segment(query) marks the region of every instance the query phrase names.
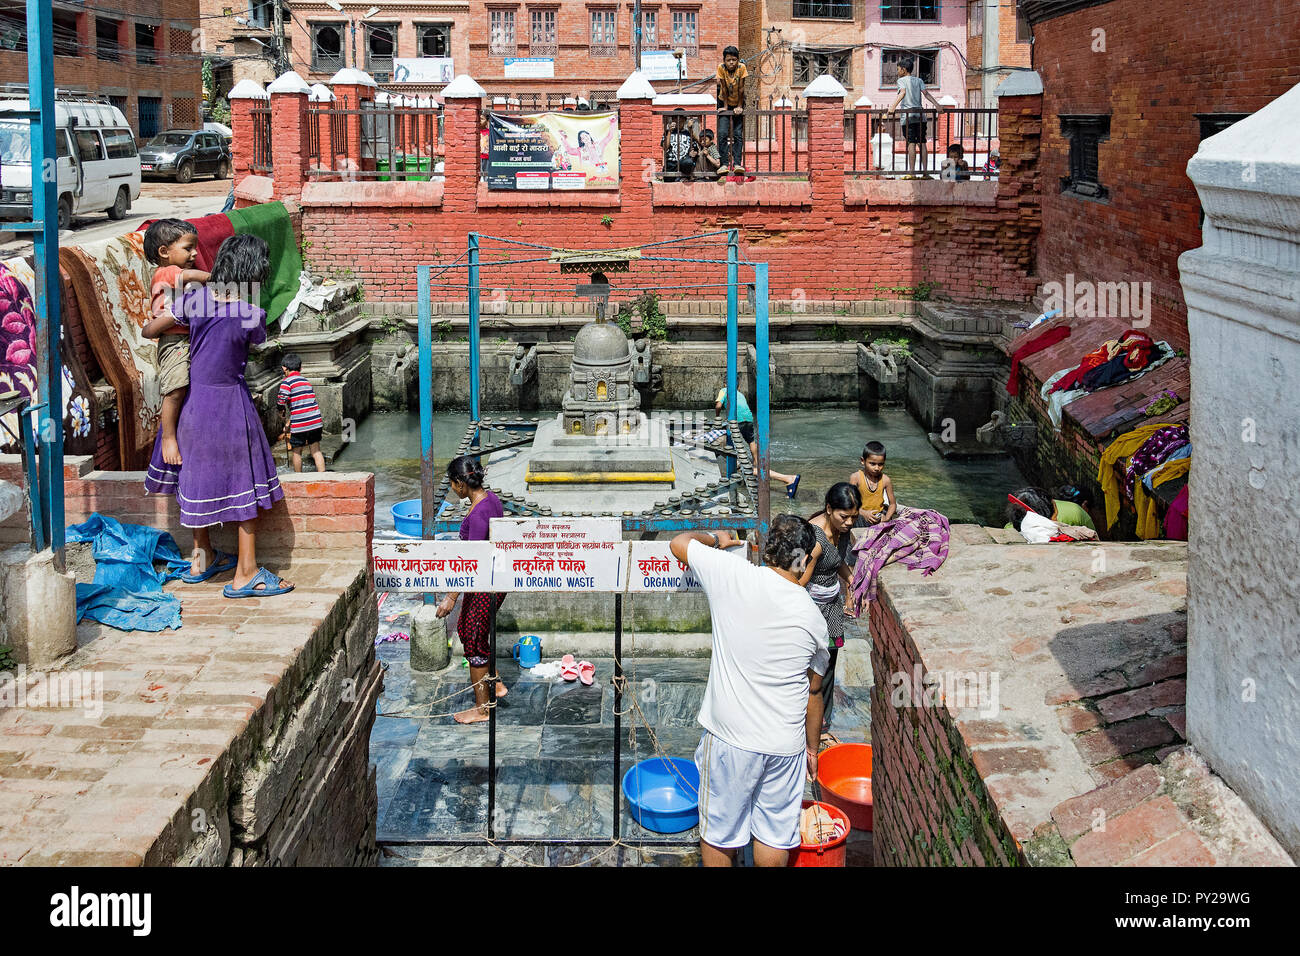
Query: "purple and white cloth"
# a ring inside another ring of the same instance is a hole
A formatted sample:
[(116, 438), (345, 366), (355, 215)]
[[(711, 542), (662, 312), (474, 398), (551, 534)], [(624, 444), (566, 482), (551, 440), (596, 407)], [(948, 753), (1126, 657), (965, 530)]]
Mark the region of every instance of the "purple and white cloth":
[(938, 569), (948, 557), (950, 536), (949, 523), (945, 516), (935, 511), (900, 507), (894, 518), (869, 527), (862, 539), (853, 549), (857, 556), (852, 583), (851, 605), (855, 615), (860, 615), (863, 608), (876, 598), (879, 572), (887, 565), (896, 561), (908, 568), (921, 571), (926, 577)]

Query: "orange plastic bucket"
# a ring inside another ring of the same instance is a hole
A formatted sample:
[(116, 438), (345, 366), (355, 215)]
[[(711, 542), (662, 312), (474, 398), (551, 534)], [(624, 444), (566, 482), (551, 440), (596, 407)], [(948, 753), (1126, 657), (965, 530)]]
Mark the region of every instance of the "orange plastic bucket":
[(803, 800), (802, 807), (806, 809), (815, 803), (824, 808), (831, 817), (843, 821), (845, 825), (845, 834), (838, 839), (829, 843), (813, 845), (804, 843), (789, 852), (788, 867), (846, 867), (847, 838), (852, 829), (852, 825), (847, 815), (835, 806), (822, 802)]
[(822, 801), (838, 808), (844, 812), (855, 829), (868, 832), (873, 830), (872, 763), (872, 747), (868, 744), (847, 743), (835, 745), (821, 752), (818, 758), (818, 781), (821, 787)]

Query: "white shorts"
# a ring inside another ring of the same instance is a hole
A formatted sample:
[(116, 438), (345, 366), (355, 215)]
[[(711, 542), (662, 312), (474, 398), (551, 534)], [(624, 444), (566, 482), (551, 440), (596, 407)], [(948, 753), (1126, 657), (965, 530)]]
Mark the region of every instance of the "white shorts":
[(752, 838), (774, 849), (790, 849), (800, 845), (799, 826), (806, 771), (805, 755), (780, 756), (757, 753), (737, 748), (706, 731), (693, 757), (700, 773), (700, 839), (717, 848), (733, 848), (747, 845)]

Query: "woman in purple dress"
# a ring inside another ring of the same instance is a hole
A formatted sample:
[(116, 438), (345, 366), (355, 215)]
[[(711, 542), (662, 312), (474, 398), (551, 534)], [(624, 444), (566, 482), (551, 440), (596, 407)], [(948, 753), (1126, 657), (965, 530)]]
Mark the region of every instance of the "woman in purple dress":
[(265, 312), (244, 299), (253, 297), (270, 270), (266, 241), (251, 235), (238, 235), (225, 240), (217, 253), (208, 285), (187, 291), (180, 302), (191, 331), (190, 389), (178, 423), (177, 435), (183, 462), (176, 487), (181, 524), (194, 530), (195, 550), (194, 576), (201, 580), (229, 567), (229, 556), (218, 555), (210, 545), (209, 527), (226, 522), (238, 522), (238, 550), (233, 581), (222, 590), (227, 598), (264, 597), (286, 593), (294, 586), (257, 564), (255, 546), (256, 520), (261, 509), (268, 509), (283, 496), (269, 444), (243, 377), (250, 347), (266, 340)]
[[(476, 705), (454, 715), (456, 722), (464, 724), (487, 720), (488, 691), (486, 681), (490, 668), (495, 672), (491, 655), (490, 631), (492, 618), (504, 599), (504, 593), (479, 593), (465, 594), (457, 628), (468, 661)], [(503, 506), (497, 495), (483, 487), (485, 472), (479, 460), (470, 456), (460, 456), (449, 463), (447, 474), (452, 492), (471, 503), (469, 512), (460, 525), (459, 536), (462, 541), (485, 541), (489, 539), (490, 519), (504, 516)], [(446, 617), (454, 610), (457, 594), (449, 593), (436, 609), (437, 617)], [(497, 698), (505, 697), (507, 691), (503, 683), (497, 682)]]

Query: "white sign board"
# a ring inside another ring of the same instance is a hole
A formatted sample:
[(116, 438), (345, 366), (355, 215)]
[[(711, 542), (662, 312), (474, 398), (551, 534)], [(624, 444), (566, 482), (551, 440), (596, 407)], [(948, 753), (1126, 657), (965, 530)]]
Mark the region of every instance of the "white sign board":
[(668, 541), (637, 541), (631, 543), (628, 588), (629, 593), (659, 593), (700, 590), (700, 583), (689, 567), (672, 555)]
[[(669, 50), (660, 50), (652, 51), (646, 50), (641, 52), (641, 72), (646, 79), (653, 81), (675, 81), (679, 78), (678, 67), (678, 61)], [(683, 57), (681, 78), (687, 78), (685, 59)]]
[(492, 578), (494, 547), (491, 542), (427, 541), (395, 542), (375, 541), (373, 548), (374, 579), (376, 590), (425, 592), (444, 591), (493, 591)]
[(499, 591), (607, 592), (623, 590), (627, 567), (628, 543), (620, 541), (576, 541), (558, 545), (538, 545), (522, 542), (494, 542), (495, 552), (493, 575), (493, 589)]
[(492, 519), (490, 523), (490, 537), (491, 541), (526, 542), (539, 545), (556, 545), (582, 541), (622, 541), (622, 520), (616, 517), (582, 518), (525, 518), (503, 517)]
[(453, 59), (449, 57), (423, 57), (421, 58), (395, 58), (394, 63), (393, 80), (398, 83), (441, 84), (450, 84), (454, 76), (454, 68)]
[(504, 62), (504, 77), (510, 79), (529, 79), (554, 78), (554, 58), (548, 57), (505, 57)]

